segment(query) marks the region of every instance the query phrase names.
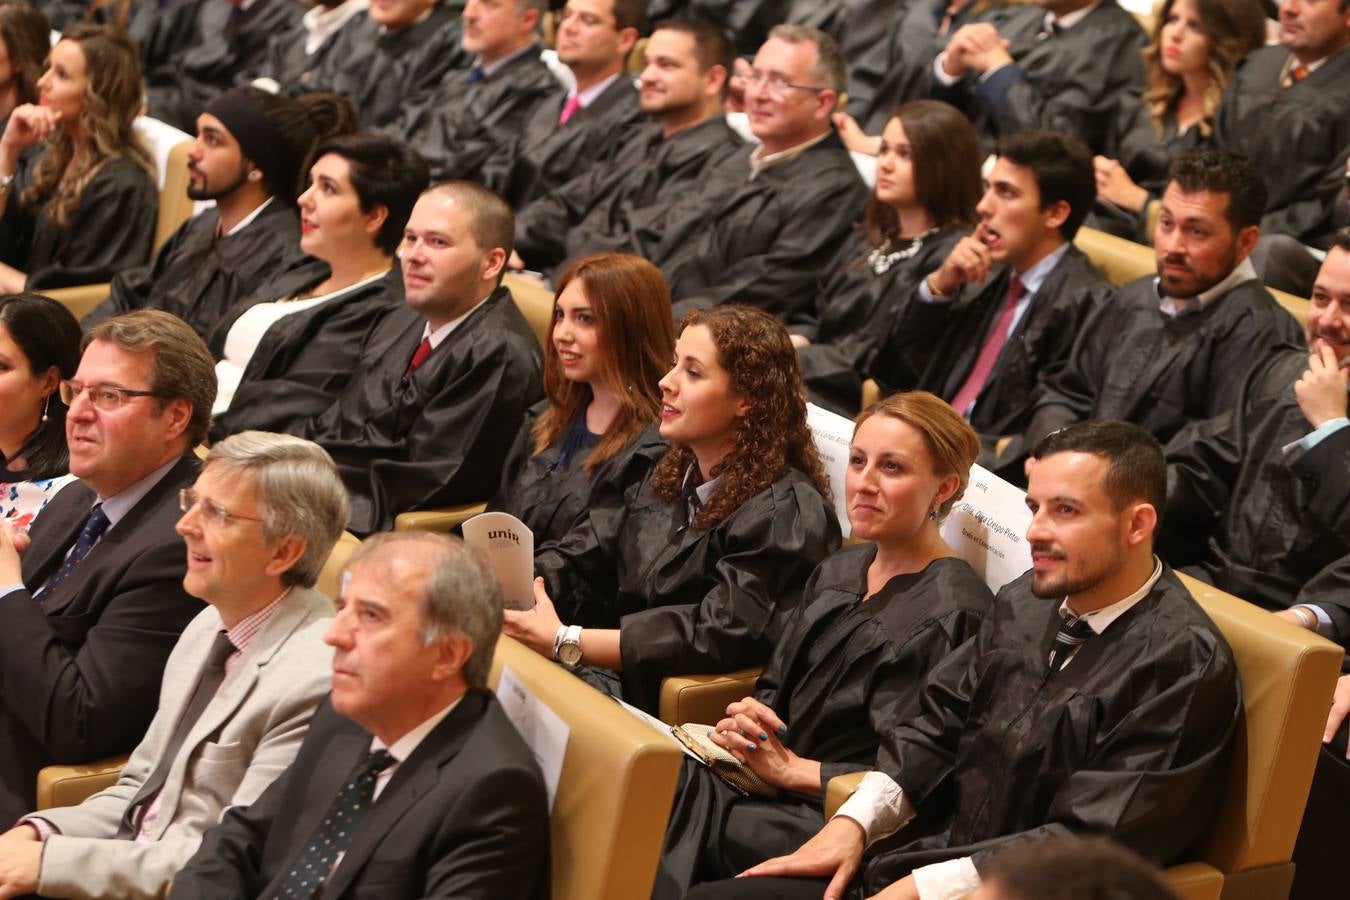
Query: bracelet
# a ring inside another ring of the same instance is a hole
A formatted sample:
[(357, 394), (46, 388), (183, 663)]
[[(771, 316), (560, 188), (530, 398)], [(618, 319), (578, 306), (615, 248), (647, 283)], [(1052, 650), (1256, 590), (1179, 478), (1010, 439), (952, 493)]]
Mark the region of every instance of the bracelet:
[(946, 297), (950, 295), (938, 289), (935, 284), (934, 280), (937, 274), (936, 270), (927, 277), (926, 282), (931, 294), (935, 297)]

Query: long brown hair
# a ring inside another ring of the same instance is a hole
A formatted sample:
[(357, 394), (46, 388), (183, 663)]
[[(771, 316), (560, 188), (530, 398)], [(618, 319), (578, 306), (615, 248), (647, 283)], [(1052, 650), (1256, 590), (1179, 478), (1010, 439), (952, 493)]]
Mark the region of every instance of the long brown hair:
[(68, 226), (71, 215), (91, 181), (111, 161), (120, 156), (127, 156), (153, 176), (156, 172), (153, 159), (134, 131), (133, 124), (142, 100), (141, 76), (136, 46), (132, 37), (108, 27), (83, 24), (68, 29), (61, 40), (78, 44), (85, 58), (86, 84), (78, 129), (84, 140), (84, 152), (77, 164), (67, 172), (76, 150), (69, 128), (59, 125), (47, 139), (47, 148), (36, 165), (33, 180), (22, 196), (23, 203), (31, 205), (49, 198), (47, 215), (59, 226)]
[[(576, 260), (562, 275), (555, 294), (555, 323), (558, 315), (557, 299), (574, 279), (579, 281), (594, 317), (601, 352), (599, 362), (600, 385), (617, 397), (621, 408), (585, 463), (588, 474), (620, 452), (660, 411), (659, 381), (669, 366), (674, 350), (674, 333), (669, 292), (660, 271), (647, 260), (629, 254), (601, 253)], [(545, 344), (544, 389), (550, 405), (532, 426), (534, 452), (538, 454), (559, 438), (585, 411), (593, 396), (591, 385), (566, 379), (552, 339)]]
[[(958, 226), (973, 227), (978, 218), (975, 209), (982, 195), (980, 142), (977, 134), (967, 118), (948, 103), (932, 100), (918, 100), (900, 106), (888, 120), (899, 119), (911, 149), (913, 180), (917, 200), (939, 227)], [(874, 190), (867, 205), (863, 226), (872, 244), (879, 247), (889, 239), (898, 237), (899, 219), (895, 208), (877, 198)]]
[[(830, 498), (829, 486), (806, 420), (806, 399), (796, 355), (783, 322), (761, 310), (741, 305), (728, 305), (690, 311), (683, 319), (681, 330), (700, 324), (708, 329), (716, 349), (718, 364), (729, 373), (731, 389), (751, 403), (750, 408), (737, 427), (733, 448), (708, 475), (719, 480), (709, 499), (692, 520), (695, 528), (710, 528), (735, 512), (743, 503), (771, 485), (788, 465), (804, 472), (824, 498)], [(686, 472), (697, 461), (691, 448), (677, 444), (672, 446), (654, 469), (652, 484), (658, 496), (671, 503), (679, 499)]]
[[(1210, 77), (1205, 93), (1199, 129), (1202, 136), (1209, 136), (1226, 86), (1237, 65), (1247, 54), (1263, 45), (1265, 38), (1265, 20), (1260, 4), (1247, 0), (1194, 0), (1209, 46), (1208, 72)], [(1165, 0), (1154, 20), (1150, 41), (1142, 52), (1148, 86), (1140, 99), (1150, 114), (1156, 132), (1162, 135), (1165, 117), (1174, 109), (1184, 90), (1184, 84), (1179, 77), (1164, 70), (1161, 64), (1162, 49), (1162, 33), (1171, 10), (1178, 0)]]
[(44, 61), (50, 48), (50, 26), (46, 17), (39, 9), (19, 0), (3, 0), (0, 4), (0, 40), (3, 40), (18, 83), (17, 100), (19, 104), (37, 102), (38, 96), (36, 82), (41, 75)]

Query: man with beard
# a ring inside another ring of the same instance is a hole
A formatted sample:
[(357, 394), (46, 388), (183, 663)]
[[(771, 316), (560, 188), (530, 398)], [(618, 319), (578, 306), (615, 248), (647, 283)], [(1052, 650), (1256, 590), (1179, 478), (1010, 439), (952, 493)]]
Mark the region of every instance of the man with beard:
[(347, 103), (329, 95), (313, 95), (294, 102), (248, 86), (232, 90), (215, 99), (198, 118), (197, 136), (189, 152), (189, 197), (198, 200), (215, 200), (215, 205), (189, 220), (167, 239), (147, 266), (118, 274), (111, 283), (111, 295), (82, 320), (86, 330), (107, 318), (139, 308), (162, 309), (183, 319), (205, 338), (228, 309), (270, 275), (283, 269), (299, 255), (299, 219), (295, 204), (302, 166), (320, 135), (310, 109)]
[(1026, 499), (1033, 516), (1026, 535), (1032, 554), (1033, 570), (1003, 588), (977, 635), (928, 673), (920, 715), (895, 729), (883, 742), (877, 766), (822, 830), (793, 854), (750, 868), (749, 877), (694, 889), (688, 898), (840, 898), (862, 862), (864, 848), (894, 834), (910, 820), (946, 826), (872, 855), (861, 873), (861, 888), (879, 900), (952, 900), (977, 890), (993, 855), (1014, 844), (1078, 834), (1106, 835), (1156, 863), (1174, 862), (1208, 831), (1225, 787), (1231, 744), (1242, 709), (1236, 666), (1225, 639), (1170, 569), (1153, 554), (1153, 538), (1164, 499), (1165, 471), (1161, 447), (1148, 433), (1124, 422), (1094, 421), (1065, 428), (1038, 445)]
[(1087, 320), (1064, 370), (1041, 381), (1039, 399), (1024, 437), (1028, 447), (1059, 427), (1090, 418), (1111, 418), (1134, 422), (1165, 442), (1190, 421), (1216, 416), (1234, 407), (1247, 372), (1274, 344), (1301, 339), (1298, 324), (1261, 285), (1248, 257), (1260, 234), (1259, 222), (1267, 199), (1264, 184), (1253, 162), (1226, 151), (1203, 148), (1183, 155), (1172, 166), (1154, 237), (1158, 277), (1145, 276), (1123, 286)]

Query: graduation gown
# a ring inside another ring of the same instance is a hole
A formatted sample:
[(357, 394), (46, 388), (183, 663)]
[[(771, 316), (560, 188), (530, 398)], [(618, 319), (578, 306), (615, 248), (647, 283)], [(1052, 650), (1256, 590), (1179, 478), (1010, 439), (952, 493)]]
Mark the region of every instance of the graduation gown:
[[(1156, 128), (1148, 111), (1137, 97), (1121, 97), (1107, 135), (1104, 155), (1117, 161), (1135, 183), (1149, 192), (1150, 199), (1160, 199), (1169, 181), (1168, 172), (1173, 161), (1183, 153), (1212, 144), (1211, 138), (1201, 135), (1199, 126), (1193, 126), (1181, 133), (1175, 116), (1170, 113), (1163, 118), (1161, 134)], [(1148, 202), (1138, 213), (1120, 208), (1098, 196), (1086, 225), (1150, 246), (1153, 238), (1148, 229)]]
[(258, 74), (272, 79), (280, 85), (302, 85), (307, 83), (316, 69), (323, 66), (343, 33), (358, 27), (360, 18), (359, 13), (347, 19), (338, 29), (327, 35), (313, 53), (306, 52), (306, 43), (309, 32), (302, 19), (289, 29), (275, 35), (269, 40), (267, 50)]
[[(403, 286), (400, 268), (394, 266), (385, 277), (320, 304), (278, 319), (266, 330), (250, 358), (227, 411), (214, 417), (211, 433), (213, 441), (244, 430), (279, 431), (329, 408), (357, 373), (356, 364), (365, 340), (384, 317), (403, 304)], [(310, 287), (329, 275), (328, 265), (307, 256), (294, 262), (289, 269), (227, 311), (207, 341), (217, 359), (223, 358), (227, 336), (239, 317), (257, 303), (274, 301)]]
[(888, 734), (878, 757), (879, 768), (899, 784), (922, 817), (931, 814), (925, 802), (946, 786), (954, 790), (953, 818), (943, 832), (876, 853), (864, 866), (863, 885), (869, 895), (926, 864), (969, 855), (980, 870), (994, 853), (1021, 842), (1071, 834), (1108, 835), (1156, 864), (1171, 864), (1209, 832), (1226, 783), (1233, 740), (1242, 711), (1237, 670), (1228, 643), (1166, 566), (1153, 589), (1100, 635), (1090, 636), (1064, 668), (1049, 674), (1046, 660), (1060, 622), (1059, 600), (1034, 597), (1026, 574), (1002, 589), (978, 634), (933, 669), (921, 693), (921, 714)]
[(1168, 499), (1162, 546), (1173, 564), (1192, 566), (1197, 577), (1274, 611), (1305, 602), (1326, 610), (1342, 643), (1350, 638), (1350, 448), (1350, 430), (1343, 429), (1326, 437), (1307, 452), (1298, 446), (1284, 451), (1314, 430), (1301, 411), (1292, 387), (1307, 368), (1308, 352), (1304, 346), (1283, 346), (1248, 378), (1237, 403), (1226, 413), (1183, 430), (1168, 444)]
[(831, 777), (871, 767), (883, 735), (918, 713), (920, 689), (928, 672), (976, 632), (994, 600), (986, 585), (966, 562), (953, 558), (935, 560), (919, 573), (895, 576), (865, 603), (867, 570), (875, 556), (874, 544), (845, 547), (825, 560), (808, 581), (801, 604), (790, 615), (757, 684), (754, 697), (774, 709), (789, 728), (782, 742), (798, 756), (821, 762), (820, 797), (808, 797), (784, 792), (775, 800), (742, 797), (700, 764), (687, 759), (668, 830), (653, 900), (678, 899), (694, 884), (733, 875), (764, 859), (792, 852), (824, 826), (822, 798)]
[(732, 40), (738, 56), (753, 56), (766, 39), (770, 29), (787, 20), (793, 0), (648, 0), (648, 19), (652, 22), (675, 16), (703, 18), (721, 27)]
[(561, 451), (568, 435), (565, 431), (551, 444), (537, 453), (533, 452), (532, 429), (537, 418), (547, 410), (549, 402), (546, 398), (529, 409), (506, 459), (497, 493), (488, 504), (488, 511), (505, 511), (522, 520), (534, 535), (535, 546), (562, 539), (583, 521), (597, 493), (622, 492), (645, 479), (651, 468), (666, 452), (667, 446), (654, 426), (646, 427), (616, 455), (598, 466), (593, 474), (586, 470), (592, 449), (585, 448), (572, 454), (566, 465), (560, 465)]
[(784, 614), (795, 605), (814, 566), (839, 547), (840, 533), (832, 508), (803, 473), (788, 467), (775, 481), (722, 521), (706, 529), (692, 527), (689, 506), (683, 499), (672, 503), (657, 497), (648, 478), (624, 492), (610, 491), (594, 500), (584, 522), (560, 541), (537, 548), (535, 562), (563, 621), (589, 627), (620, 629), (622, 695), (629, 701), (655, 714), (660, 680), (668, 675), (725, 672), (763, 663), (780, 635)]
[(353, 501), (349, 530), (362, 535), (391, 528), (397, 513), (485, 500), (496, 490), (502, 462), (526, 409), (542, 396), (540, 349), (530, 327), (505, 288), (498, 288), (437, 346), (408, 380), (403, 377), (423, 336), (426, 320), (406, 304), (387, 315), (364, 342), (351, 380), (325, 412), (288, 426), (288, 431), (320, 443), (333, 457)]
[(684, 224), (668, 227), (652, 260), (661, 266), (680, 317), (684, 309), (736, 302), (761, 307), (792, 325), (810, 317), (819, 275), (839, 251), (864, 209), (869, 192), (833, 129), (823, 139), (795, 157), (765, 170), (752, 180), (748, 151), (736, 165), (727, 165), (690, 204), (671, 211)]
[(420, 153), (429, 166), (433, 180), (478, 179), (484, 164), (518, 133), (539, 104), (564, 96), (564, 89), (541, 59), (537, 43), (490, 75), (471, 82), (472, 68), (462, 68), (449, 72), (429, 101), (418, 105), (406, 104), (399, 118), (385, 130), (408, 143)]
[(432, 95), (448, 72), (469, 66), (473, 59), (461, 46), (461, 4), (442, 3), (435, 5), (425, 20), (394, 32), (385, 32), (363, 12), (354, 16), (335, 38), (332, 48), (309, 74), (308, 79), (285, 86), (293, 93), (303, 90), (324, 91), (348, 97), (356, 106), (363, 128), (376, 128), (397, 121), (405, 104), (421, 105)]
[(1102, 304), (1084, 324), (1064, 369), (1041, 383), (1042, 390), (1023, 439), (1028, 450), (1053, 430), (1091, 418), (1122, 419), (1146, 428), (1164, 443), (1190, 421), (1213, 417), (1234, 407), (1247, 373), (1275, 344), (1301, 340), (1300, 326), (1255, 279), (1242, 283), (1198, 312), (1173, 318), (1160, 311), (1155, 277), (1146, 275), (1119, 288), (1111, 302)]
[(81, 199), (71, 214), (69, 224), (63, 227), (48, 218), (45, 199), (34, 206), (25, 205), (20, 197), (31, 181), (41, 151), (21, 158), (0, 225), (0, 260), (27, 273), (26, 290), (37, 290), (108, 282), (118, 271), (143, 265), (149, 260), (157, 221), (158, 193), (153, 175), (129, 157), (117, 157), (107, 162), (87, 185)]
[(723, 166), (736, 164), (749, 149), (720, 114), (666, 138), (659, 123), (646, 124), (619, 149), (611, 164), (592, 168), (523, 208), (516, 216), (516, 250), (530, 268), (557, 273), (567, 262), (593, 252), (620, 251), (647, 257), (663, 235), (673, 205), (697, 191)]
[(867, 259), (874, 247), (861, 227), (855, 230), (821, 278), (816, 296), (814, 317), (789, 329), (811, 340), (811, 344), (797, 350), (797, 359), (812, 402), (851, 418), (859, 412), (862, 383), (873, 368), (892, 323), (902, 318), (915, 285), (941, 264), (963, 234), (957, 227), (939, 229), (907, 246), (917, 248), (909, 258), (895, 261), (885, 272), (876, 273)]
[(1214, 144), (1254, 159), (1270, 192), (1261, 225), (1264, 234), (1285, 234), (1316, 247), (1329, 248), (1334, 230), (1330, 223), (1331, 208), (1342, 189), (1350, 145), (1350, 93), (1344, 87), (1350, 83), (1350, 52), (1341, 49), (1305, 78), (1286, 89), (1280, 88), (1280, 75), (1291, 54), (1282, 47), (1264, 47), (1248, 55), (1229, 83), (1216, 118)]
[(1010, 42), (1009, 52), (1015, 62), (983, 78), (973, 72), (950, 87), (933, 80), (932, 97), (949, 102), (966, 112), (981, 133), (990, 141), (1021, 130), (1036, 128), (1062, 131), (1081, 137), (1095, 154), (1102, 152), (1107, 125), (1121, 96), (1141, 94), (1145, 81), (1140, 53), (1147, 39), (1136, 19), (1113, 0), (1104, 0), (1069, 29), (1052, 36), (1043, 34), (1045, 10), (1038, 6), (1021, 6), (1007, 11), (998, 23), (1000, 35)]
[(158, 309), (171, 312), (184, 320), (205, 339), (223, 316), (239, 299), (255, 290), (258, 283), (276, 274), (301, 256), (299, 220), (296, 208), (274, 197), (250, 224), (233, 234), (218, 236), (219, 216), (214, 206), (185, 222), (159, 248), (149, 265), (119, 273), (111, 282), (109, 297), (81, 320), (86, 330), (110, 317), (138, 309)]

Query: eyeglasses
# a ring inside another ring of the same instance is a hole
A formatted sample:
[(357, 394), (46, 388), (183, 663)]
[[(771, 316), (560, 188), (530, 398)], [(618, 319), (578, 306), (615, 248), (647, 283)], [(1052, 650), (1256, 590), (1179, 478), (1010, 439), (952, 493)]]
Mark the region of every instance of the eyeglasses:
[(131, 398), (157, 396), (154, 392), (150, 391), (128, 389), (106, 385), (88, 385), (72, 380), (62, 380), (59, 385), (59, 397), (66, 406), (71, 406), (76, 398), (86, 393), (91, 404), (100, 411), (109, 412), (119, 409)]
[(230, 512), (216, 502), (202, 498), (192, 489), (182, 489), (179, 493), (179, 501), (180, 509), (185, 513), (189, 512), (200, 503), (200, 510), (202, 518), (207, 524), (213, 527), (220, 527), (235, 519), (240, 520), (259, 522), (263, 521), (262, 517), (249, 516)]
[(790, 82), (777, 73), (771, 73), (753, 68), (741, 75), (747, 85), (753, 85), (761, 88), (776, 99), (783, 99), (789, 89), (817, 92), (829, 89), (824, 86), (799, 84)]

